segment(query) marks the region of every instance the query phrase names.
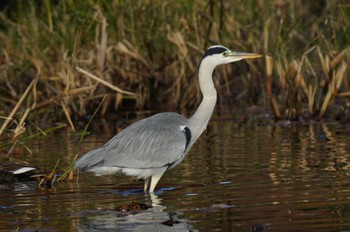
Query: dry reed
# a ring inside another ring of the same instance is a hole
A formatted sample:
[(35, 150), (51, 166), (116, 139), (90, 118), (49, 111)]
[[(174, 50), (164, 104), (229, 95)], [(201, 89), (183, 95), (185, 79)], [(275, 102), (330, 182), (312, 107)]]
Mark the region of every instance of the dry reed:
[[(210, 44), (222, 44), (237, 51), (260, 52), (266, 56), (264, 73), (263, 60), (243, 62), (217, 69), (215, 73), (215, 82), (218, 89), (220, 109), (235, 108), (240, 113), (248, 106), (262, 106), (277, 119), (325, 118), (335, 104), (342, 104), (345, 109), (349, 104), (349, 49), (348, 45), (349, 9), (343, 2), (330, 1), (316, 8), (313, 4), (302, 0), (266, 3), (262, 1), (192, 1), (186, 2), (140, 1), (136, 3), (125, 1), (97, 1), (89, 0), (84, 2), (64, 1), (57, 2), (45, 1), (44, 5), (29, 1), (20, 2), (12, 8), (3, 11), (0, 16), (3, 23), (0, 33), (1, 46), (0, 59), (0, 120), (6, 118), (1, 124), (0, 135), (6, 132), (15, 132), (17, 138), (24, 130), (26, 121), (55, 121), (66, 121), (71, 129), (75, 128), (74, 122), (93, 113), (102, 97), (107, 95), (101, 109), (101, 116), (117, 112), (149, 110), (158, 111), (178, 111), (189, 115), (201, 99), (200, 91), (193, 74), (203, 52)], [(13, 121), (19, 122), (14, 126)]]

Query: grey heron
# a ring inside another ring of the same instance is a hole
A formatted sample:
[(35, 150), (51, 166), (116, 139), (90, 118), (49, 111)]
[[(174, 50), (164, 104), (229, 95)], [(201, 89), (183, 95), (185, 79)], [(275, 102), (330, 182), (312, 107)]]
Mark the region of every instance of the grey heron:
[(202, 58), (198, 67), (199, 84), (202, 95), (202, 100), (199, 106), (193, 115), (188, 119), (181, 115), (176, 113), (170, 112), (159, 113), (134, 123), (129, 126), (109, 140), (105, 145), (89, 152), (84, 155), (75, 162), (74, 167), (78, 168), (82, 171), (91, 171), (98, 175), (113, 174), (119, 172), (142, 179), (144, 179), (144, 191), (154, 192), (155, 187), (163, 174), (168, 170), (179, 164), (205, 129), (213, 112), (217, 99), (217, 93), (213, 82), (212, 75), (216, 66), (230, 63), (245, 59), (262, 57), (258, 54), (250, 53), (234, 52), (223, 46), (219, 45), (215, 45), (208, 48)]

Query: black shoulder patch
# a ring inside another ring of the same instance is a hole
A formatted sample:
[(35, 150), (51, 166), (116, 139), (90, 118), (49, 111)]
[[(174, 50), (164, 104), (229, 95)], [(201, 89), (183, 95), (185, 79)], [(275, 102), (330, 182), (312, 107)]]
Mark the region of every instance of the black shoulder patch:
[(187, 127), (187, 126), (183, 128), (182, 131), (185, 135), (186, 140), (185, 151), (186, 151), (189, 144), (191, 140), (191, 136), (192, 137), (190, 129)]
[[(190, 129), (186, 126), (181, 130), (184, 133), (186, 140), (185, 148), (182, 155), (179, 158), (183, 156), (183, 155), (186, 151), (190, 142), (192, 137)], [(175, 162), (168, 163), (161, 167), (167, 167), (167, 169), (171, 168), (176, 162), (178, 160), (173, 161)]]
[(206, 57), (207, 56), (213, 55), (215, 54), (219, 54), (224, 52), (227, 51), (227, 48), (226, 48), (222, 46), (212, 46), (214, 47), (210, 47), (205, 53), (202, 58), (202, 59)]

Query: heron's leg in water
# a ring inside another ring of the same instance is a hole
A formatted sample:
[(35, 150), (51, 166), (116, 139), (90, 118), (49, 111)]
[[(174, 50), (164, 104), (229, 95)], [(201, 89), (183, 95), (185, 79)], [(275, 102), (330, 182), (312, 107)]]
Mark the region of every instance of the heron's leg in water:
[(151, 183), (150, 187), (149, 192), (154, 192), (154, 190), (157, 184), (164, 172), (162, 172), (154, 174), (151, 178)]
[(150, 181), (151, 177), (147, 177), (149, 178), (144, 179), (144, 191), (146, 192), (148, 188)]

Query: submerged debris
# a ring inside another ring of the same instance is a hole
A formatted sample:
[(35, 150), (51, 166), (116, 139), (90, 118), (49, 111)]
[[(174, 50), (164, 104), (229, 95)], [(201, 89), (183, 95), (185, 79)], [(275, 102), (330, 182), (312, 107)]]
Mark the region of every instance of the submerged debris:
[(140, 203), (133, 201), (125, 205), (119, 206), (114, 209), (117, 211), (126, 212), (135, 211), (148, 210), (146, 209), (152, 208), (152, 206), (144, 203)]
[(168, 220), (161, 223), (162, 224), (168, 226), (173, 226), (182, 222), (179, 222), (181, 221), (175, 220), (171, 218), (171, 219)]
[(257, 225), (252, 225), (250, 229), (250, 231), (255, 232), (259, 232), (272, 231), (272, 227), (271, 224), (255, 224)]
[(211, 205), (212, 206), (203, 207), (199, 208), (195, 207), (191, 207), (186, 203), (188, 202), (183, 202), (185, 205), (187, 209), (187, 211), (193, 211), (205, 213), (209, 213), (217, 211), (226, 209), (236, 207), (233, 205), (229, 205), (220, 203)]

